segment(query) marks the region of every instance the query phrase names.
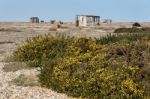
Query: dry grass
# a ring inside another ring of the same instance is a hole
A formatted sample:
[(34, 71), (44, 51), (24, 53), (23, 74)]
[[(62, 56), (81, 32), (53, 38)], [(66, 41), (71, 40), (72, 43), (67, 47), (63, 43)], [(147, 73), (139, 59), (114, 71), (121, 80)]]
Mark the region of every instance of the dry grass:
[(6, 52), (4, 50), (0, 50), (0, 54), (2, 54)]
[(15, 59), (13, 55), (10, 55), (6, 57), (1, 61), (6, 63), (15, 62)]
[(38, 83), (38, 78), (35, 76), (28, 76), (21, 74), (20, 76), (15, 79), (14, 79), (9, 83), (12, 84), (19, 86), (40, 86), (39, 81)]
[(57, 29), (61, 27), (60, 25), (56, 24), (52, 24), (49, 28), (50, 31), (57, 31)]
[(22, 31), (15, 28), (0, 28), (0, 31), (7, 32), (22, 32)]
[(27, 63), (19, 62), (12, 62), (5, 64), (5, 66), (3, 68), (4, 71), (7, 72), (13, 72), (23, 69), (29, 69), (29, 67), (25, 64)]
[(9, 41), (2, 41), (4, 42), (0, 42), (0, 44), (6, 44), (13, 43), (15, 42)]

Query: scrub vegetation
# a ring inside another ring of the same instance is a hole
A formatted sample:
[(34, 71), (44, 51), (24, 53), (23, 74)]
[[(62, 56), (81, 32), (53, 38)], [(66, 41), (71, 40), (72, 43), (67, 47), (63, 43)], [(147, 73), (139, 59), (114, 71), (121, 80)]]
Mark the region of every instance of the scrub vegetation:
[(148, 99), (150, 96), (150, 38), (150, 34), (145, 34), (141, 33), (135, 34), (128, 33), (130, 34), (116, 35), (110, 35), (103, 37), (92, 39), (94, 38), (79, 37), (81, 38), (70, 37), (63, 35), (50, 36), (50, 35), (39, 36), (31, 39), (27, 41), (22, 45), (14, 52), (14, 56), (16, 61), (27, 62), (28, 66), (38, 68), (41, 73), (38, 75), (41, 86), (52, 89), (58, 92), (66, 94), (70, 96), (86, 98), (93, 99), (109, 98), (116, 99), (144, 99), (142, 98)]

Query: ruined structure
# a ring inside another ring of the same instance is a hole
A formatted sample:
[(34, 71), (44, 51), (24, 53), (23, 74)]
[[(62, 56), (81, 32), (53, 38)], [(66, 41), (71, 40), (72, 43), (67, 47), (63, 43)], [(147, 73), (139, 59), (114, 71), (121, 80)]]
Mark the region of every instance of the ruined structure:
[(44, 20), (39, 21), (42, 23), (44, 23)]
[(51, 24), (55, 24), (56, 20), (51, 20), (50, 22)]
[(37, 17), (31, 17), (30, 20), (31, 23), (39, 23), (39, 18)]
[(86, 15), (77, 15), (76, 18), (76, 26), (93, 26), (100, 25), (100, 16)]
[(110, 19), (104, 19), (103, 23), (111, 24), (112, 22), (112, 20)]

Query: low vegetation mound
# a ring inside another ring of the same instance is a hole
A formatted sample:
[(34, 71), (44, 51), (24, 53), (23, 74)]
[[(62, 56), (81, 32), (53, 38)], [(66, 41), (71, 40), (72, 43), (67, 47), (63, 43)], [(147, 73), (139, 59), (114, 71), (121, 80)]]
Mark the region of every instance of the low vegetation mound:
[(150, 28), (145, 28), (139, 27), (141, 28), (135, 27), (131, 27), (133, 28), (119, 28), (114, 31), (114, 33), (150, 33)]
[(134, 22), (132, 26), (135, 27), (141, 27), (140, 23), (136, 22), (135, 23)]
[(29, 66), (39, 67), (40, 69), (39, 80), (42, 86), (45, 87), (50, 88), (58, 92), (65, 93), (70, 96), (94, 99), (106, 98), (121, 99), (133, 98), (137, 99), (148, 98), (150, 95), (150, 61), (149, 62), (150, 56), (150, 34), (129, 34), (127, 35), (111, 35), (97, 39), (83, 38), (76, 38), (57, 35), (58, 36), (40, 36), (29, 40), (19, 47), (17, 51), (14, 54), (16, 60), (22, 61), (29, 62)]

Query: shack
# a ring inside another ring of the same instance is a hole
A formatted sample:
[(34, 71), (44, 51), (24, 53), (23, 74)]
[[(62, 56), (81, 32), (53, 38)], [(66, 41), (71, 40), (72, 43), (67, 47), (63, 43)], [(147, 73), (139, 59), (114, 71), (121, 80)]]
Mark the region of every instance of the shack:
[(100, 16), (90, 15), (77, 15), (76, 18), (76, 26), (95, 26), (100, 25)]
[(37, 17), (31, 17), (30, 20), (31, 23), (39, 23), (39, 18)]

